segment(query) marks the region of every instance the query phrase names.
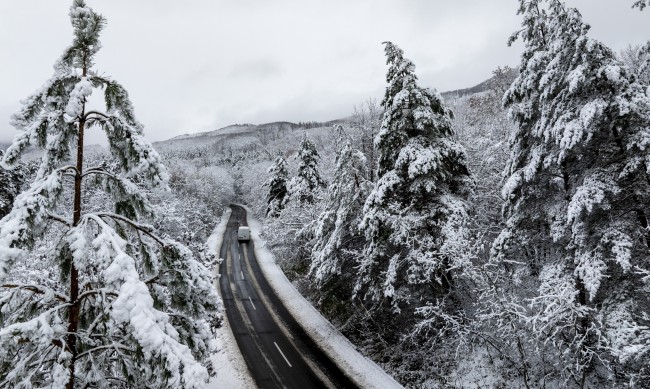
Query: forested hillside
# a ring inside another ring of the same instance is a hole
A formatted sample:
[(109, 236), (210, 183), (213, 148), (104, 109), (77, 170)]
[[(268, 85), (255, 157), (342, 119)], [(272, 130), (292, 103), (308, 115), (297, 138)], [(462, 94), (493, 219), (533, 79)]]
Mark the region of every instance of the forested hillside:
[[(521, 28), (510, 38), (524, 46), (518, 67), (501, 66), (479, 87), (442, 94), (419, 80), (417, 68), (397, 43), (383, 42), (386, 70), (383, 99), (360, 101), (347, 118), (330, 122), (244, 124), (204, 133), (184, 135), (151, 145), (145, 138), (125, 87), (94, 68), (105, 19), (80, 0), (74, 0), (70, 11), (74, 40), (55, 64), (53, 76), (12, 116), (12, 125), (22, 132), (0, 157), (0, 387), (201, 387), (214, 372), (208, 357), (216, 351), (212, 340), (222, 324), (222, 305), (212, 282), (217, 258), (207, 254), (205, 243), (229, 203), (245, 203), (263, 224), (262, 237), (289, 279), (356, 347), (408, 388), (650, 388), (650, 45), (630, 46), (619, 55), (593, 37), (580, 12), (556, 0), (520, 0)], [(84, 130), (104, 131), (109, 149), (84, 146)], [(85, 105), (94, 92), (102, 101), (102, 111)], [(634, 3), (641, 11), (649, 5), (647, 0)]]
[[(578, 11), (558, 2), (522, 1), (523, 29), (512, 36), (526, 47), (518, 69), (498, 68), (482, 93), (443, 100), (435, 92), (419, 87), (414, 66), (393, 43), (385, 43), (388, 68), (386, 94), (380, 106), (371, 101), (360, 105), (348, 126), (334, 128), (318, 150), (319, 159), (304, 160), (309, 147), (304, 144), (294, 159), (295, 148), (280, 148), (266, 185), (243, 194), (262, 216), (266, 213), (266, 236), (287, 273), (308, 297), (359, 347), (409, 387), (642, 387), (649, 385), (647, 368), (649, 327), (648, 272), (650, 256), (647, 215), (650, 112), (648, 89), (649, 46), (631, 48), (619, 55), (592, 38)], [(328, 184), (295, 186), (296, 181), (308, 182), (304, 166), (308, 166)]]

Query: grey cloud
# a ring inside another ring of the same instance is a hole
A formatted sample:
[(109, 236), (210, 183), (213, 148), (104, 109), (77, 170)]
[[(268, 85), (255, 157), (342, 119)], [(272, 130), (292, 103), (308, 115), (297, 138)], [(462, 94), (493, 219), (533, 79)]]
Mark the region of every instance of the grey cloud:
[[(407, 57), (413, 60), (422, 84), (443, 91), (471, 86), (486, 79), (498, 65), (517, 65), (521, 46), (507, 47), (506, 40), (509, 34), (520, 27), (516, 0), (408, 0), (273, 0), (189, 0), (182, 2), (171, 0), (87, 0), (88, 4), (107, 17), (108, 24), (102, 36), (104, 47), (97, 59), (98, 69), (122, 83), (128, 90), (149, 140), (162, 140), (181, 133), (207, 131), (238, 122), (253, 122), (327, 120), (349, 115), (355, 105), (370, 97), (381, 98), (385, 84), (386, 65), (381, 42), (389, 39), (404, 49)], [(72, 0), (0, 1), (0, 142), (10, 141), (16, 133), (8, 124), (9, 116), (19, 108), (19, 103), (52, 75), (52, 65), (72, 38), (67, 13)], [(592, 35), (618, 51), (629, 43), (640, 43), (650, 36), (647, 20), (648, 13), (630, 9), (632, 0), (568, 0), (570, 5), (577, 6), (592, 26)]]
[(284, 70), (280, 64), (276, 61), (267, 58), (253, 61), (249, 61), (236, 65), (228, 72), (228, 76), (239, 78), (266, 78), (279, 76), (284, 73)]

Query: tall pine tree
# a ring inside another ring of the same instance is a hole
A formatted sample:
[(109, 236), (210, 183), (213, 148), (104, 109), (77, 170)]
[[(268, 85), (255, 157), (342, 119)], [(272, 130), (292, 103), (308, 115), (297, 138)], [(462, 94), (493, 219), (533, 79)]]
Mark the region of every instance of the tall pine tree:
[(364, 207), (362, 227), (369, 243), (359, 264), (359, 277), (356, 290), (375, 300), (388, 300), (397, 311), (401, 302), (407, 304), (442, 293), (450, 287), (453, 281), (452, 269), (457, 268), (456, 257), (449, 252), (450, 244), (457, 241), (466, 217), (466, 197), (469, 191), (469, 174), (463, 148), (453, 138), (451, 122), (452, 113), (444, 104), (439, 94), (432, 90), (419, 87), (412, 62), (405, 58), (401, 49), (387, 41), (385, 48), (389, 68), (387, 76), (388, 84), (382, 104), (384, 111), (382, 126), (374, 142), (379, 152), (377, 182)]
[(315, 240), (311, 256), (310, 274), (315, 280), (318, 287), (326, 290), (322, 298), (326, 299), (331, 294), (336, 294), (341, 300), (348, 299), (353, 285), (352, 280), (356, 274), (355, 261), (365, 241), (363, 235), (358, 229), (361, 218), (363, 206), (371, 188), (368, 176), (367, 160), (361, 150), (353, 149), (341, 126), (337, 127), (339, 147), (336, 158), (336, 169), (331, 183), (327, 189), (327, 196), (325, 209), (312, 224)]
[(292, 179), (289, 186), (290, 195), (298, 200), (301, 204), (305, 203), (312, 204), (315, 200), (314, 195), (316, 191), (325, 186), (325, 182), (321, 177), (318, 168), (318, 161), (319, 155), (313, 142), (311, 142), (305, 133), (301, 144), (301, 148), (298, 154), (298, 158), (300, 162), (297, 176)]
[[(2, 162), (6, 165), (14, 164), (29, 144), (44, 149), (39, 171), (30, 188), (16, 198), (12, 211), (0, 221), (0, 387), (103, 388), (147, 387), (202, 388), (209, 375), (206, 364), (211, 350), (210, 342), (217, 318), (218, 298), (211, 283), (210, 272), (194, 259), (190, 250), (176, 242), (159, 236), (146, 221), (154, 219), (154, 210), (136, 183), (166, 189), (168, 176), (159, 156), (142, 134), (142, 125), (137, 122), (126, 90), (118, 83), (96, 72), (93, 61), (100, 47), (99, 34), (105, 25), (105, 19), (88, 7), (83, 0), (74, 0), (70, 12), (75, 39), (56, 63), (54, 76), (24, 102), (23, 108), (12, 119), (12, 123), (21, 133), (7, 151)], [(88, 166), (84, 165), (84, 134), (95, 127), (106, 132), (112, 158), (120, 166), (112, 169), (106, 165)], [(89, 193), (103, 189), (106, 199), (113, 198), (113, 210), (88, 203)], [(105, 111), (89, 110), (86, 102), (95, 89), (103, 89)], [(42, 262), (36, 260), (34, 248), (50, 247)]]
[(268, 171), (271, 175), (271, 177), (265, 185), (269, 188), (267, 199), (267, 205), (266, 216), (277, 217), (284, 207), (288, 192), (287, 186), (288, 184), (288, 171), (286, 161), (283, 156), (278, 156), (275, 161), (274, 165), (269, 168)]
[(639, 369), (646, 364), (650, 347), (650, 301), (645, 293), (636, 293), (650, 286), (643, 275), (650, 267), (650, 148), (650, 98), (608, 47), (588, 36), (589, 26), (584, 23), (578, 11), (567, 7), (558, 0), (520, 0), (524, 28), (512, 37), (522, 39), (525, 46), (518, 77), (504, 97), (517, 127), (511, 138), (511, 155), (506, 171), (507, 181), (504, 187), (506, 226), (492, 247), (495, 256), (513, 266), (520, 261), (526, 262), (522, 270), (537, 280), (526, 322), (535, 334), (564, 351), (556, 362), (558, 370), (581, 387), (594, 385), (591, 380), (615, 378), (604, 369), (618, 363), (629, 363), (627, 381), (644, 374)]

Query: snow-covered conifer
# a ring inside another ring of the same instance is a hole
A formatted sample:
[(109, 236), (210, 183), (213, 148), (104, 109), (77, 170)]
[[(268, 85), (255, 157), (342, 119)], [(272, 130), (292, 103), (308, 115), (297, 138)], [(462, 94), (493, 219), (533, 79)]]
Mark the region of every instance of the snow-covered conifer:
[[(25, 180), (25, 170), (23, 166), (17, 167), (11, 170), (5, 169), (0, 165), (0, 218), (4, 217), (11, 209), (14, 199), (19, 193), (24, 180)], [(4, 151), (0, 150), (0, 160), (4, 154)]]
[(356, 287), (357, 293), (365, 291), (366, 296), (379, 300), (388, 299), (396, 309), (401, 301), (408, 303), (446, 290), (452, 285), (452, 270), (458, 268), (457, 257), (449, 253), (450, 246), (457, 242), (467, 214), (465, 198), (469, 192), (469, 173), (466, 163), (464, 150), (453, 138), (451, 123), (452, 113), (444, 104), (439, 94), (433, 90), (419, 87), (412, 62), (405, 58), (401, 49), (389, 42), (384, 45), (389, 67), (387, 78), (388, 84), (382, 104), (384, 112), (381, 128), (375, 140), (379, 155), (377, 181), (364, 206), (362, 227), (369, 243), (359, 264), (360, 275)]
[[(44, 149), (38, 173), (30, 188), (16, 198), (12, 211), (0, 221), (0, 387), (101, 388), (149, 387), (202, 388), (209, 375), (205, 364), (212, 348), (210, 340), (217, 321), (218, 298), (211, 283), (210, 272), (195, 260), (187, 248), (174, 241), (160, 237), (146, 221), (154, 218), (153, 209), (135, 182), (166, 190), (168, 175), (159, 156), (142, 134), (142, 125), (137, 122), (126, 90), (118, 83), (93, 70), (95, 57), (100, 47), (99, 34), (105, 25), (105, 19), (86, 5), (84, 0), (74, 0), (69, 12), (74, 32), (74, 40), (56, 63), (54, 76), (39, 90), (23, 102), (23, 108), (12, 117), (12, 125), (21, 131), (3, 157), (3, 165), (15, 164), (29, 144)], [(106, 134), (115, 166), (86, 166), (84, 159), (84, 133), (91, 129), (102, 129)], [(105, 111), (88, 110), (87, 100), (96, 89), (103, 90)], [(98, 210), (88, 204), (88, 193), (102, 189), (110, 201)], [(50, 249), (43, 262), (34, 260), (32, 249), (41, 245)], [(17, 269), (32, 269), (28, 273)]]
[(349, 138), (343, 134), (342, 126), (337, 129), (341, 135), (338, 142), (339, 146), (336, 159), (336, 169), (331, 183), (327, 189), (327, 196), (324, 210), (314, 222), (312, 227), (314, 232), (315, 241), (311, 257), (310, 275), (316, 280), (316, 286), (321, 286), (332, 278), (338, 278), (343, 271), (346, 279), (350, 279), (356, 272), (354, 268), (354, 256), (351, 252), (355, 249), (359, 249), (363, 241), (363, 235), (358, 229), (364, 202), (370, 191), (371, 185), (368, 179), (367, 161), (363, 153), (351, 146)]
[(534, 333), (563, 350), (556, 365), (576, 383), (583, 386), (596, 377), (592, 373), (597, 370), (604, 379), (609, 375), (596, 367), (607, 365), (613, 358), (636, 365), (646, 363), (650, 349), (647, 293), (639, 294), (634, 291), (649, 287), (638, 270), (650, 268), (649, 210), (650, 206), (650, 98), (608, 47), (588, 36), (589, 26), (584, 23), (578, 11), (567, 7), (558, 0), (520, 0), (520, 11), (524, 19), (522, 30), (512, 37), (521, 38), (525, 46), (518, 77), (504, 97), (517, 128), (511, 137), (511, 154), (506, 171), (507, 180), (502, 192), (505, 199), (506, 226), (493, 245), (493, 254), (513, 266), (514, 261), (523, 261), (529, 275), (537, 279), (537, 295), (530, 300), (531, 315), (527, 322)]
[(276, 217), (282, 211), (287, 195), (288, 191), (287, 187), (289, 178), (288, 177), (288, 171), (286, 161), (284, 157), (278, 156), (275, 161), (274, 165), (269, 168), (268, 171), (271, 175), (269, 181), (265, 184), (268, 188), (266, 216)]
[(311, 142), (305, 133), (301, 144), (301, 148), (298, 154), (298, 158), (300, 162), (297, 176), (290, 181), (289, 188), (290, 196), (297, 199), (301, 203), (313, 203), (315, 199), (314, 194), (317, 190), (325, 186), (325, 182), (321, 177), (318, 168), (318, 161), (319, 155), (313, 142)]
[(638, 0), (633, 4), (633, 8), (637, 7), (641, 10), (642, 10), (646, 7), (650, 6), (650, 0)]

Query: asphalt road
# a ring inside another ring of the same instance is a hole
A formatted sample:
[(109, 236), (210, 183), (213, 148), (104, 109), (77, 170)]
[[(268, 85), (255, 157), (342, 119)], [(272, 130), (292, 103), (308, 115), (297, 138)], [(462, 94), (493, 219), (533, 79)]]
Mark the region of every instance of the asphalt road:
[(227, 225), (220, 254), (224, 260), (220, 266), (220, 286), (227, 316), (236, 340), (256, 384), (261, 388), (353, 388), (357, 387), (317, 346), (290, 314), (272, 290), (260, 269), (254, 254), (253, 242), (237, 242), (237, 227), (247, 225), (246, 212), (242, 207), (231, 205), (232, 213)]

